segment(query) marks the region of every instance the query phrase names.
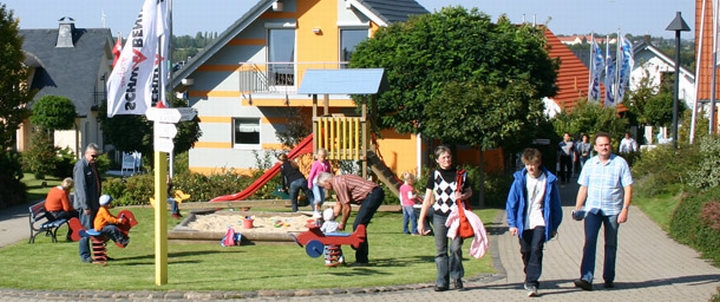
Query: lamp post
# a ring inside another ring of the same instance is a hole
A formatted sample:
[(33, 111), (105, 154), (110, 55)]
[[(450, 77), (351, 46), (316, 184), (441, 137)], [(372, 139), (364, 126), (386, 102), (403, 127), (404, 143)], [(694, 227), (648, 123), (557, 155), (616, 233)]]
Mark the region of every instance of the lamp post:
[(673, 109), (673, 144), (674, 148), (677, 148), (678, 134), (678, 100), (679, 92), (680, 70), (680, 31), (690, 31), (689, 27), (682, 17), (681, 12), (677, 11), (674, 19), (666, 28), (667, 31), (675, 31), (675, 81), (674, 86)]

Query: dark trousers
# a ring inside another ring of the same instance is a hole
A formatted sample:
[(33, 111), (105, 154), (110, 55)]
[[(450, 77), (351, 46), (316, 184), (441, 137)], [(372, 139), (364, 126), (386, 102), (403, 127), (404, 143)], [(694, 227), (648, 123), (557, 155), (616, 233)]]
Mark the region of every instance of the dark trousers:
[(289, 191), (292, 207), (292, 212), (298, 212), (298, 201), (299, 191), (302, 190), (309, 201), (313, 199), (313, 195), (312, 191), (308, 187), (307, 180), (303, 178), (299, 178), (292, 182), (291, 181)]
[[(82, 261), (91, 261), (90, 246), (90, 242), (89, 237), (81, 237), (79, 241), (79, 253)], [(84, 228), (87, 230), (93, 229), (93, 224), (94, 220), (97, 210), (91, 210), (89, 215), (85, 215), (84, 210), (79, 210), (79, 219)]]
[(560, 158), (560, 174), (561, 180), (564, 184), (568, 181), (569, 181), (572, 171), (572, 158), (571, 156), (561, 155)]
[[(67, 219), (68, 220), (74, 217), (74, 218), (78, 218), (80, 214), (76, 211), (72, 211), (68, 212), (64, 211), (51, 211), (53, 212), (49, 212), (49, 220)], [(72, 233), (72, 229), (68, 226), (68, 232), (66, 236), (69, 239)]]
[(542, 271), (542, 267), (543, 251), (545, 239), (545, 227), (539, 226), (533, 229), (523, 231), (522, 236), (519, 240), (521, 248), (521, 253), (524, 265), (524, 271), (526, 276), (525, 281), (525, 285), (539, 287), (539, 283), (538, 281)]
[[(370, 193), (362, 203), (360, 208), (357, 213), (356, 217), (353, 224), (353, 231), (356, 230), (359, 225), (365, 225), (367, 233), (367, 227), (379, 207), (383, 202), (385, 195), (383, 190), (378, 186)], [(367, 234), (364, 242), (360, 244), (356, 251), (356, 262), (363, 263), (368, 263), (369, 245), (368, 240), (369, 236)]]

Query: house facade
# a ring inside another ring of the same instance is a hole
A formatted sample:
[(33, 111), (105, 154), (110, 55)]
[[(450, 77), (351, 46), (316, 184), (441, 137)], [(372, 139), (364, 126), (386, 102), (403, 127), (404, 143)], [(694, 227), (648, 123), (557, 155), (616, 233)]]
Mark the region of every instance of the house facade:
[[(189, 154), (189, 166), (194, 172), (209, 173), (224, 168), (234, 168), (241, 171), (257, 167), (257, 155), (263, 156), (266, 151), (281, 150), (282, 146), (275, 133), (286, 130), (291, 120), (301, 117), (311, 119), (312, 100), (310, 96), (296, 93), (307, 69), (337, 69), (346, 68), (354, 46), (371, 36), (375, 29), (399, 21), (406, 21), (410, 15), (425, 14), (429, 12), (413, 0), (384, 1), (376, 0), (261, 0), (217, 38), (201, 53), (187, 62), (185, 66), (174, 75), (173, 88), (184, 93), (191, 106), (197, 110), (203, 135)], [(404, 135), (388, 132), (380, 144), (387, 164), (397, 171), (417, 171), (417, 153), (404, 152), (400, 161), (400, 150), (408, 150), (406, 143), (412, 144), (414, 149), (418, 139), (413, 135)], [(354, 115), (356, 105), (348, 95), (325, 95), (322, 102), (327, 101), (330, 114)]]
[[(38, 91), (28, 106), (32, 110), (32, 103), (46, 95), (63, 96), (69, 98), (74, 104), (77, 115), (74, 129), (55, 131), (54, 138), (55, 145), (61, 148), (69, 148), (79, 157), (87, 143), (95, 143), (104, 148), (104, 141), (98, 118), (98, 108), (106, 99), (105, 79), (110, 73), (113, 57), (111, 52), (113, 41), (110, 30), (106, 28), (96, 28), (92, 29), (76, 28), (71, 18), (63, 16), (57, 29), (23, 29), (18, 32), (24, 38), (22, 49), (26, 56), (25, 63), (30, 69), (28, 83), (30, 89)], [(25, 151), (29, 145), (33, 126), (27, 119), (16, 132), (17, 151)]]
[[(217, 172), (224, 168), (233, 168), (240, 172), (258, 167), (258, 157), (262, 158), (266, 152), (283, 149), (275, 133), (287, 130), (291, 122), (299, 116), (308, 120), (313, 117), (311, 96), (296, 93), (307, 69), (341, 69), (346, 67), (355, 45), (371, 36), (375, 30), (393, 23), (405, 21), (411, 16), (430, 13), (414, 0), (261, 0), (253, 7), (173, 76), (172, 86), (184, 96), (198, 113), (202, 136), (189, 153), (189, 166), (192, 171), (203, 173)], [(385, 165), (397, 174), (405, 171), (419, 173), (426, 163), (434, 143), (415, 135), (398, 133), (387, 129), (375, 143)], [(558, 58), (562, 61), (557, 83), (559, 90), (558, 95), (546, 101), (558, 108), (573, 107), (577, 99), (587, 94), (588, 70), (553, 33), (546, 29), (550, 57)], [(477, 164), (483, 159), (491, 169), (503, 167), (502, 151), (494, 150), (480, 154), (477, 149), (460, 147), (456, 154), (466, 163)], [(327, 106), (329, 115), (355, 115), (355, 104), (348, 95), (323, 95), (320, 101), (322, 107)]]

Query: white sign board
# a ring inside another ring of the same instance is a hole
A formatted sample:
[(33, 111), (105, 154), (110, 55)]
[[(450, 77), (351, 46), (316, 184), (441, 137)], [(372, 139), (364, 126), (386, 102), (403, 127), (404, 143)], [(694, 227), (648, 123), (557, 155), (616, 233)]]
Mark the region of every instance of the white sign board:
[(156, 108), (152, 107), (147, 109), (145, 114), (148, 120), (159, 122), (168, 123), (176, 123), (180, 121), (188, 121), (193, 119), (197, 114), (194, 109), (189, 107), (177, 108)]
[(172, 123), (168, 123), (154, 122), (154, 137), (156, 138), (160, 137), (169, 138), (174, 138), (177, 134), (177, 129), (176, 125)]
[(154, 140), (154, 151), (161, 152), (172, 153), (174, 148), (174, 144), (172, 138), (159, 137), (155, 137)]

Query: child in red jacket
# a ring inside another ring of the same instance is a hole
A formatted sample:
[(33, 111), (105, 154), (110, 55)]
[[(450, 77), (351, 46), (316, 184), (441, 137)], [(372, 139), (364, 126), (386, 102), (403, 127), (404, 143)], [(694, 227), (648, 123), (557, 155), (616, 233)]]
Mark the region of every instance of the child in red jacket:
[(100, 209), (99, 208), (94, 221), (94, 229), (97, 231), (113, 240), (118, 247), (125, 248), (129, 242), (129, 238), (117, 227), (117, 224), (123, 224), (125, 219), (122, 217), (119, 218), (112, 215), (108, 209), (112, 207), (111, 203), (113, 199), (110, 195), (102, 195), (99, 200)]

